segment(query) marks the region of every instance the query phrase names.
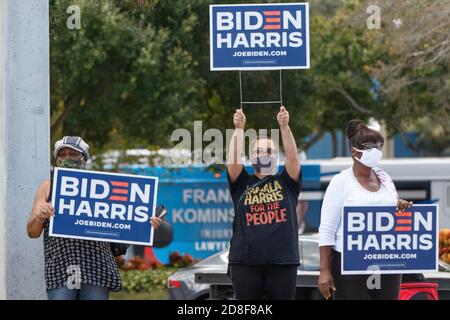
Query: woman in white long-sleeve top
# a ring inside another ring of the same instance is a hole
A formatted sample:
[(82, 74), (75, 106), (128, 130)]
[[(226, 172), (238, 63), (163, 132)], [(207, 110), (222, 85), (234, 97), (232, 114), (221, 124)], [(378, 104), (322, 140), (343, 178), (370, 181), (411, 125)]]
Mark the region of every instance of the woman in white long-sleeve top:
[(352, 157), (354, 161), (353, 166), (340, 172), (332, 178), (324, 196), (321, 212), (321, 221), (319, 231), (320, 259), (320, 274), (318, 286), (323, 296), (328, 300), (334, 292), (334, 298), (338, 300), (345, 299), (367, 299), (394, 300), (398, 298), (401, 280), (401, 275), (381, 275), (381, 289), (369, 289), (367, 285), (368, 275), (341, 275), (341, 255), (343, 247), (343, 225), (341, 220), (343, 207), (351, 205), (356, 206), (397, 206), (398, 210), (404, 210), (412, 205), (412, 203), (398, 198), (395, 186), (387, 173), (377, 167), (382, 157), (381, 149), (384, 143), (384, 139), (378, 131), (368, 128), (366, 124), (359, 120), (351, 120), (347, 127), (347, 136)]

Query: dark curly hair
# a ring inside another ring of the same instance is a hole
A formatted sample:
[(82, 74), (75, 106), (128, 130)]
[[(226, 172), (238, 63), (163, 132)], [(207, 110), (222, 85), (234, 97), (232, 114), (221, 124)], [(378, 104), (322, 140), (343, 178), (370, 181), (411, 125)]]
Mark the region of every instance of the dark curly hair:
[(370, 128), (362, 121), (357, 119), (354, 119), (349, 121), (347, 125), (346, 132), (349, 143), (350, 148), (354, 147), (358, 149), (363, 149), (363, 143), (376, 143), (380, 142), (384, 144), (384, 139), (381, 134), (377, 131)]

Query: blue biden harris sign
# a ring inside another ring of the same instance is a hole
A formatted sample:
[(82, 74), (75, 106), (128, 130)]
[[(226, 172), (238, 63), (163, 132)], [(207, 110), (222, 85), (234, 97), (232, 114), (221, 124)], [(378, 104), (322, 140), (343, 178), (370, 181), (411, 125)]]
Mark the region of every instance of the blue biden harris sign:
[(99, 172), (82, 170), (55, 168), (53, 179), (52, 198), (52, 203), (55, 209), (55, 215), (50, 221), (49, 236), (112, 242), (126, 243), (144, 245), (152, 245), (154, 231), (149, 220), (154, 215), (157, 195), (158, 177), (153, 177)]
[(308, 3), (290, 3), (286, 4), (210, 5), (210, 56), (211, 70), (267, 70), (290, 69), (309, 69), (310, 65), (309, 52), (309, 8)]
[(371, 274), (375, 273), (386, 274), (418, 273), (434, 271), (438, 271), (438, 205), (414, 205), (404, 212), (396, 212), (395, 207), (376, 206), (372, 207), (360, 207), (348, 206), (343, 209), (343, 235), (342, 274)]

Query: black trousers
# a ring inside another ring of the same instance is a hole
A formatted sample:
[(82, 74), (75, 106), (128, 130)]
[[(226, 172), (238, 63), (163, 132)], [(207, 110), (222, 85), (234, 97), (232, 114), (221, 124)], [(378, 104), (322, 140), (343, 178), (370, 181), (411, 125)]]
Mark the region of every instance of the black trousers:
[[(343, 275), (341, 273), (341, 254), (338, 252), (333, 250), (333, 254), (332, 273), (336, 289), (334, 293), (334, 300), (396, 300), (399, 298), (400, 286), (402, 278), (402, 275), (393, 274), (393, 275)], [(375, 285), (377, 281), (372, 281), (374, 277), (379, 277), (379, 287), (371, 289), (369, 285)]]
[(241, 300), (259, 300), (263, 299), (272, 300), (295, 300), (296, 286), (297, 266), (293, 265), (275, 265), (271, 264), (258, 266), (239, 265), (238, 264), (229, 265), (228, 273), (232, 281), (234, 291), (236, 299)]

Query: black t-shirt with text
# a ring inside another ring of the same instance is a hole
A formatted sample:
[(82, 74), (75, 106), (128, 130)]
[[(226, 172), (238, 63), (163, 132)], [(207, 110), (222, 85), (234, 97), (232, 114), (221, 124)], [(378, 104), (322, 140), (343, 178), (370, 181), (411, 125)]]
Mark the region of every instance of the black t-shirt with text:
[(298, 225), (296, 211), (297, 202), (301, 189), (301, 172), (298, 183), (290, 177), (285, 168), (279, 173), (264, 178), (260, 180), (254, 175), (249, 175), (244, 167), (235, 182), (231, 182), (228, 175), (229, 186), (234, 208), (233, 233), (229, 256), (229, 264), (257, 265), (272, 264), (299, 265), (298, 236)]

